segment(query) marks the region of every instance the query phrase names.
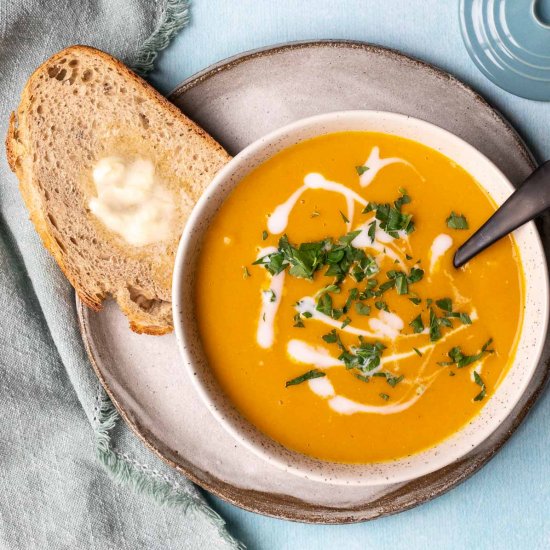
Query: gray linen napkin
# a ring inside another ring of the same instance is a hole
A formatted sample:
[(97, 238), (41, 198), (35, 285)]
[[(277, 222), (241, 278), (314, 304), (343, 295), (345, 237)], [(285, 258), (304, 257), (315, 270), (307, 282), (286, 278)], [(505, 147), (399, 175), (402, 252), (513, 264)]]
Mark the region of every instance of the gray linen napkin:
[[(239, 545), (227, 534), (222, 520), (208, 507), (194, 486), (151, 454), (120, 421), (90, 367), (78, 332), (73, 291), (43, 247), (29, 220), (2, 148), (0, 155), (0, 547), (13, 549), (58, 548), (83, 549), (87, 548), (120, 549), (231, 548)], [(0, 0), (0, 135), (5, 137), (9, 112), (16, 107), (23, 85), (34, 68), (53, 53), (71, 44), (82, 43), (104, 49), (145, 73), (152, 69), (155, 56), (187, 22), (186, 0), (79, 0)]]

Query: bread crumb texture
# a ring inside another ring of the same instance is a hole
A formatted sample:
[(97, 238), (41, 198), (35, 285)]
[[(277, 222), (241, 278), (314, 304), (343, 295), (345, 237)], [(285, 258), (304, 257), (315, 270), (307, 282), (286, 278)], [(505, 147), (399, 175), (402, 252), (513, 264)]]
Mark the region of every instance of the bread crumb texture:
[[(9, 164), (18, 177), (21, 192), (33, 222), (46, 247), (50, 251), (84, 303), (98, 311), (104, 299), (113, 297), (127, 316), (134, 332), (159, 335), (172, 331), (171, 285), (173, 266), (178, 242), (192, 207), (215, 174), (230, 158), (221, 146), (144, 81), (110, 55), (86, 46), (73, 46), (54, 55), (32, 74), (23, 91), (19, 107), (11, 117), (6, 144)], [(93, 167), (102, 158), (114, 155), (130, 160), (137, 158), (148, 159), (154, 164), (156, 174), (174, 197), (175, 219), (170, 236), (161, 241), (139, 247), (128, 244), (122, 237), (110, 231), (89, 211), (89, 200), (97, 194), (92, 178)]]

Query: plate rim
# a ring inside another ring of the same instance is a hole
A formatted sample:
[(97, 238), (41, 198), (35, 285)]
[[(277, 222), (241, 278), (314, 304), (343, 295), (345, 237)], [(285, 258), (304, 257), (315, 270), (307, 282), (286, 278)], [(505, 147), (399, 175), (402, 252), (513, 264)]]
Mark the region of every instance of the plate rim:
[[(198, 478), (193, 471), (165, 455), (148, 437), (147, 430), (134, 421), (116, 396), (102, 373), (92, 347), (87, 316), (90, 312), (75, 293), (76, 306), (79, 328), (86, 352), (96, 376), (123, 420), (142, 443), (165, 463), (204, 489), (225, 501), (245, 510), (274, 518), (306, 523), (332, 525), (364, 522), (406, 511), (446, 493), (468, 479), (495, 456), (515, 432), (539, 398), (550, 377), (550, 361), (546, 361), (543, 377), (534, 392), (517, 414), (508, 430), (501, 434), (498, 441), (481, 456), (466, 457), (438, 471), (443, 472), (470, 461), (456, 479), (449, 480), (444, 476), (443, 482), (431, 491), (418, 497), (408, 492), (413, 498), (395, 505), (392, 501), (393, 491), (369, 503), (369, 509), (378, 508), (379, 512), (373, 515), (362, 505), (345, 508), (336, 508), (303, 502), (300, 511), (290, 507), (282, 507), (269, 501), (268, 493), (247, 489), (241, 489), (219, 479), (213, 482)], [(469, 86), (446, 71), (429, 63), (391, 48), (362, 41), (333, 39), (293, 41), (249, 50), (221, 60), (185, 79), (165, 96), (171, 101), (190, 89), (220, 72), (228, 70), (254, 58), (272, 55), (287, 51), (319, 47), (327, 47), (357, 49), (395, 58), (402, 62), (424, 69), (462, 89), (484, 108), (495, 116), (513, 139), (518, 150), (533, 170), (537, 165), (534, 155), (513, 126), (500, 112)], [(415, 485), (422, 484), (423, 477), (406, 484)], [(252, 503), (245, 494), (257, 495)], [(294, 497), (279, 496), (285, 500), (295, 501)]]

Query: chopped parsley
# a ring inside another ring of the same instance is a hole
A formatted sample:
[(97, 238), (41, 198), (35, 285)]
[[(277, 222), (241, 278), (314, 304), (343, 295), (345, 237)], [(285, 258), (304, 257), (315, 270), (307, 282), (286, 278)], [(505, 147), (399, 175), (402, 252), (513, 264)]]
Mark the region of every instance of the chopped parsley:
[(347, 370), (351, 369), (359, 371), (362, 375), (367, 375), (380, 365), (381, 356), (386, 346), (380, 342), (368, 343), (360, 336), (359, 339), (359, 344), (348, 349), (342, 342), (337, 332), (334, 329), (322, 337), (325, 342), (331, 344), (337, 344), (341, 352), (338, 359), (344, 363)]
[(440, 309), (444, 312), (444, 316), (448, 318), (457, 318), (464, 324), (472, 324), (472, 320), (468, 314), (464, 312), (453, 311), (452, 299), (448, 298), (443, 298), (435, 302), (439, 309)]
[(429, 323), (429, 327), (430, 341), (434, 342), (441, 338), (440, 321), (435, 314), (433, 308), (430, 307), (429, 312), (430, 312)]
[(383, 400), (388, 401), (390, 397), (389, 396), (389, 395), (384, 393), (380, 393), (379, 395)]
[(370, 315), (371, 311), (371, 307), (368, 305), (364, 304), (361, 302), (356, 302), (355, 305), (355, 311), (360, 315), (366, 316)]
[(342, 218), (345, 223), (348, 224), (351, 222), (349, 220), (342, 211), (339, 211)]
[(465, 355), (459, 346), (453, 347), (448, 353), (450, 361), (440, 362), (436, 363), (441, 366), (448, 366), (455, 365), (459, 368), (462, 368), (471, 364), (481, 359), (486, 354), (494, 353), (494, 349), (489, 349), (493, 341), (492, 339), (489, 339), (482, 347), (478, 353), (473, 355)]
[(309, 380), (326, 376), (325, 373), (317, 369), (313, 369), (297, 377), (286, 382), (285, 387), (287, 387), (300, 384), (308, 380)]
[(390, 311), (388, 306), (386, 302), (381, 300), (379, 301), (375, 301), (375, 306), (378, 310), (382, 310), (388, 312)]
[(422, 352), (418, 349), (414, 347), (412, 348), (416, 354), (420, 357), (424, 356), (423, 355)]
[(357, 174), (360, 176), (370, 169), (368, 167), (364, 165), (360, 165), (355, 167)]
[(265, 240), (268, 238), (268, 233), (265, 229), (262, 233), (262, 240), (266, 241)]
[(294, 317), (294, 319), (295, 323), (294, 323), (293, 327), (298, 328), (304, 328), (305, 326), (301, 318), (301, 317), (300, 313), (297, 313)]
[(462, 214), (458, 215), (453, 210), (450, 215), (446, 220), (446, 223), (449, 228), (457, 230), (465, 230), (469, 229), (469, 225), (466, 217)]
[(473, 372), (474, 378), (475, 383), (479, 386), (481, 387), (481, 391), (475, 396), (473, 400), (476, 401), (481, 401), (485, 398), (486, 394), (486, 386), (484, 382), (478, 373), (474, 370)]
[(343, 322), (340, 328), (343, 329), (348, 325), (351, 323), (351, 318), (347, 317), (346, 317)]
[(267, 296), (269, 296), (269, 301), (271, 302), (275, 302), (276, 300), (276, 296), (275, 292), (271, 289), (268, 290), (263, 293)]
[(402, 212), (402, 206), (411, 202), (411, 198), (404, 189), (400, 189), (401, 196), (394, 201), (393, 206), (388, 203), (381, 203), (369, 202), (362, 212), (367, 213), (373, 211), (381, 229), (385, 231), (394, 238), (399, 238), (398, 231), (403, 231), (407, 234), (413, 233), (415, 227), (412, 218), (412, 214)]
[(418, 334), (423, 332), (425, 327), (421, 317), (420, 313), (417, 317), (412, 320), (409, 324), (412, 328), (414, 333)]
[(372, 245), (373, 242), (374, 244), (376, 233), (376, 220), (375, 220), (368, 225), (368, 231), (367, 233), (370, 239)]

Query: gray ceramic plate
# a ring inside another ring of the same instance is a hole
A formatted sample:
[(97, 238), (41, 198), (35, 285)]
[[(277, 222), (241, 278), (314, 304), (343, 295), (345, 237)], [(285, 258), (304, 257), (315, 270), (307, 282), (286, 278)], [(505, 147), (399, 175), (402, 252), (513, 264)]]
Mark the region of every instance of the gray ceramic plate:
[[(514, 410), (498, 430), (462, 460), (436, 472), (410, 482), (374, 487), (336, 486), (295, 476), (267, 463), (233, 440), (210, 414), (194, 390), (180, 362), (174, 336), (150, 337), (130, 333), (125, 319), (113, 304), (108, 304), (101, 313), (90, 312), (79, 302), (78, 307), (83, 337), (95, 371), (123, 417), (138, 436), (163, 459), (206, 489), (243, 508), (276, 517), (319, 523), (341, 523), (367, 520), (404, 510), (442, 494), (471, 475), (494, 455), (515, 430), (539, 395), (548, 373), (547, 361), (550, 351), (547, 344), (531, 385)], [(170, 99), (234, 154), (262, 135), (294, 120), (323, 112), (352, 109), (371, 109), (399, 112), (429, 121), (450, 131), (472, 144), (493, 161), (516, 184), (530, 173), (534, 165), (531, 155), (509, 124), (474, 92), (446, 73), (393, 51), (361, 43), (325, 41), (291, 44), (248, 53), (218, 64), (185, 81), (171, 94)], [(542, 234), (546, 237), (548, 222), (543, 220)]]

